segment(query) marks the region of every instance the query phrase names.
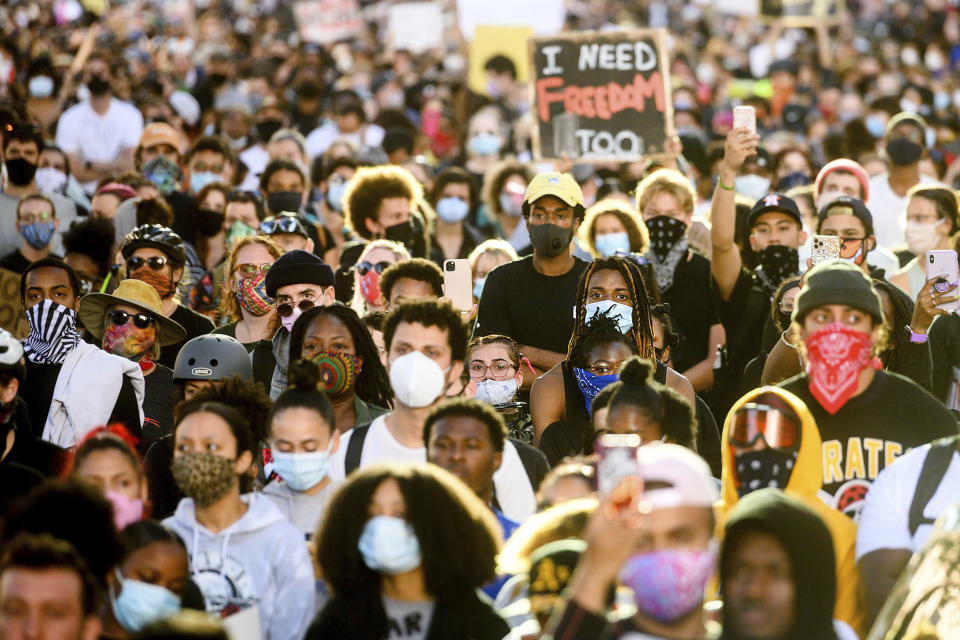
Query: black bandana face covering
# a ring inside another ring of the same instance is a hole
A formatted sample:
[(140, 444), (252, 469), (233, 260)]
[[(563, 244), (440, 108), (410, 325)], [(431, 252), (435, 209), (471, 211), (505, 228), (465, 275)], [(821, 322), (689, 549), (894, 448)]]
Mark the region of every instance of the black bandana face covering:
[(736, 455), (735, 460), (737, 482), (737, 493), (740, 498), (753, 491), (764, 488), (777, 488), (782, 490), (787, 487), (797, 456), (797, 452), (768, 449), (757, 451), (750, 451)]
[(660, 261), (665, 260), (670, 251), (686, 234), (687, 226), (680, 220), (661, 214), (645, 222), (650, 236), (650, 245), (653, 252)]
[(796, 248), (779, 245), (769, 245), (759, 252), (760, 267), (756, 270), (757, 275), (766, 291), (772, 296), (781, 283), (788, 278), (799, 273), (799, 254)]
[(76, 326), (76, 314), (73, 310), (47, 299), (27, 310), (26, 315), (31, 332), (23, 344), (25, 356), (31, 361), (40, 364), (62, 364), (67, 355), (76, 347), (80, 339)]

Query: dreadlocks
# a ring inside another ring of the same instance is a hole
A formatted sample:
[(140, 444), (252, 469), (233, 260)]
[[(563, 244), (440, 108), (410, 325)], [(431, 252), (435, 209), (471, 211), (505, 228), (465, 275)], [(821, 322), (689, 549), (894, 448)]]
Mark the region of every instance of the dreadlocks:
[(901, 332), (901, 328), (909, 325), (913, 316), (914, 304), (910, 297), (896, 286), (884, 280), (874, 280), (873, 285), (876, 290), (885, 294), (890, 301), (893, 309), (893, 317), (885, 319), (885, 324), (889, 329), (889, 341), (886, 349), (880, 356), (886, 368), (899, 372), (897, 357), (898, 336)]
[(630, 338), (637, 354), (642, 358), (651, 359), (655, 357), (652, 339), (652, 318), (646, 285), (638, 265), (631, 260), (620, 256), (594, 259), (581, 276), (578, 287), (575, 325), (568, 345), (567, 360), (572, 361), (574, 347), (587, 325), (586, 308), (590, 280), (596, 272), (607, 269), (619, 271), (626, 284), (633, 309), (633, 327), (627, 334)]

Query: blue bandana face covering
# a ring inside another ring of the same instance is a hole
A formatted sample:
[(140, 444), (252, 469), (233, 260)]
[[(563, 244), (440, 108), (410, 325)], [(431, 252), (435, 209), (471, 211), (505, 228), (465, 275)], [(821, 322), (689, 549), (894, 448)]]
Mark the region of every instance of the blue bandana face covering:
[(618, 380), (618, 374), (597, 375), (585, 369), (573, 367), (573, 372), (579, 388), (584, 398), (587, 413), (592, 417), (592, 401), (602, 389)]

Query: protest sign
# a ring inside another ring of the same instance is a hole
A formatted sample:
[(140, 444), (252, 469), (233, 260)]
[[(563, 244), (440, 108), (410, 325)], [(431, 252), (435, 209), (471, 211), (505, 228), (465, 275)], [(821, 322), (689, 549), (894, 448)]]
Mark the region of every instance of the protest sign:
[(475, 30), (478, 25), (497, 25), (530, 26), (537, 35), (544, 36), (558, 33), (563, 29), (565, 14), (564, 0), (457, 0), (457, 23), (465, 40), (469, 41), (473, 39)]
[(437, 2), (405, 2), (390, 6), (388, 17), (388, 36), (390, 44), (393, 50), (405, 50), (415, 53), (419, 53), (443, 46), (444, 27), (442, 6)]
[(357, 0), (301, 0), (293, 3), (292, 8), (298, 27), (299, 35), (304, 41), (316, 43), (327, 43), (354, 37), (362, 31), (364, 25)]
[(767, 20), (773, 20), (780, 19), (786, 27), (813, 27), (824, 24), (828, 25), (835, 24), (839, 21), (842, 8), (842, 0), (760, 0), (760, 15)]
[(661, 29), (576, 34), (567, 34), (530, 40), (533, 113), (536, 121), (533, 130), (534, 155), (539, 159), (557, 159), (562, 156), (585, 161), (632, 161), (663, 154), (666, 140), (672, 135), (673, 119), (669, 77), (665, 56), (665, 31)]
[(528, 76), (528, 56), (527, 41), (535, 35), (531, 26), (511, 26), (477, 25), (469, 49), (469, 73), (468, 80), (470, 89), (480, 94), (487, 94), (486, 77), (484, 66), (488, 60), (497, 55), (503, 55), (510, 59), (516, 67), (518, 83), (526, 83)]

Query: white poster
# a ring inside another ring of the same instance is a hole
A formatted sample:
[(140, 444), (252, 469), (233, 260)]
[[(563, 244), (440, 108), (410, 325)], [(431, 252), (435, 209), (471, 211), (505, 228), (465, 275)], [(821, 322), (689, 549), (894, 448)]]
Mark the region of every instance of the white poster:
[(477, 25), (505, 25), (522, 26), (527, 25), (533, 28), (536, 35), (540, 36), (555, 35), (563, 30), (565, 11), (563, 0), (457, 0), (458, 24), (465, 39), (469, 41), (473, 38), (474, 30)]
[(388, 17), (388, 26), (389, 42), (394, 50), (404, 49), (415, 53), (419, 53), (432, 49), (442, 47), (444, 31), (443, 12), (440, 2), (407, 2), (391, 5)]

